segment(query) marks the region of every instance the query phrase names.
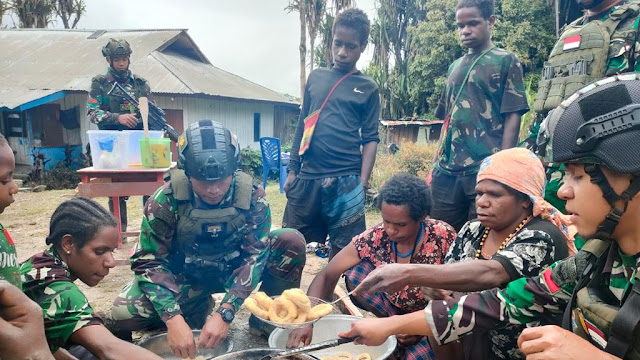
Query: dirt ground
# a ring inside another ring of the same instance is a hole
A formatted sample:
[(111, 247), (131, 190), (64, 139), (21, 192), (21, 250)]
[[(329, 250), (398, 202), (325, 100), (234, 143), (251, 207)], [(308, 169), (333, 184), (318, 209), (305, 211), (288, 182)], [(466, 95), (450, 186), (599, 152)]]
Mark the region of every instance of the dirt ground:
[[(9, 231), (15, 241), (20, 262), (27, 259), (32, 255), (46, 249), (45, 240), (48, 233), (49, 220), (52, 213), (59, 204), (75, 195), (75, 190), (57, 190), (33, 193), (29, 192), (20, 192), (15, 196), (16, 200), (0, 217), (0, 221)], [(108, 312), (112, 302), (123, 286), (133, 278), (133, 274), (128, 266), (116, 266), (101, 283), (91, 289), (79, 281), (76, 282), (85, 294), (96, 311)], [(233, 323), (229, 333), (234, 343), (234, 350), (240, 350), (261, 347), (268, 347), (266, 339), (249, 334), (247, 322), (249, 314), (245, 309), (241, 309)], [(314, 276), (326, 265), (327, 260), (308, 253), (301, 288), (307, 289)], [(274, 226), (280, 226), (281, 215), (284, 207), (284, 196), (268, 187), (267, 193), (272, 209)], [(127, 207), (129, 214), (129, 229), (138, 229), (141, 221), (141, 197), (131, 197), (127, 203)], [(116, 259), (126, 259), (129, 252), (136, 240), (130, 238), (115, 253)], [(367, 224), (372, 225), (379, 221), (379, 215), (375, 213), (367, 215)], [(97, 198), (98, 202), (107, 208), (107, 198)], [(213, 297), (219, 299), (221, 295)]]

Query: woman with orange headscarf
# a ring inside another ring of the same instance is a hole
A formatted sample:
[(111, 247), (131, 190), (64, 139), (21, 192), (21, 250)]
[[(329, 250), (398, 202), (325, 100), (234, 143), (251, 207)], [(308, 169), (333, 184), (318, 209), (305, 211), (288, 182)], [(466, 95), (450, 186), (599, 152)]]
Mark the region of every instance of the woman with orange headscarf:
[[(476, 210), (478, 218), (468, 222), (461, 229), (445, 260), (446, 265), (411, 265), (391, 264), (376, 269), (356, 288), (356, 293), (393, 292), (408, 285), (448, 290), (431, 291), (432, 297), (445, 298), (458, 295), (450, 291), (465, 292), (478, 291), (502, 286), (521, 277), (536, 275), (542, 268), (575, 252), (568, 230), (569, 220), (543, 199), (545, 178), (543, 166), (536, 156), (527, 149), (513, 148), (498, 152), (484, 160), (477, 175), (476, 192)], [(510, 325), (504, 328), (474, 335), (464, 339), (465, 359), (524, 359), (517, 346), (517, 339), (523, 326)]]

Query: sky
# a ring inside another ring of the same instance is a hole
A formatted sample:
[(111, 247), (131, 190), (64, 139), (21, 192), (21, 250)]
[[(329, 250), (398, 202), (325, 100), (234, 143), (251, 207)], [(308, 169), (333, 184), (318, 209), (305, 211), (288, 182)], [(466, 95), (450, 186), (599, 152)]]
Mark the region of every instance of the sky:
[[(87, 9), (76, 28), (85, 29), (188, 29), (188, 33), (213, 65), (281, 93), (299, 96), (299, 26), (298, 13), (286, 13), (287, 0), (89, 0), (85, 0)], [(375, 12), (374, 0), (356, 0), (356, 4), (366, 12), (371, 21)], [(358, 64), (359, 69), (365, 67), (372, 57), (371, 51), (368, 47)], [(2, 24), (11, 26), (12, 22), (5, 19)], [(51, 27), (63, 27), (59, 21)]]

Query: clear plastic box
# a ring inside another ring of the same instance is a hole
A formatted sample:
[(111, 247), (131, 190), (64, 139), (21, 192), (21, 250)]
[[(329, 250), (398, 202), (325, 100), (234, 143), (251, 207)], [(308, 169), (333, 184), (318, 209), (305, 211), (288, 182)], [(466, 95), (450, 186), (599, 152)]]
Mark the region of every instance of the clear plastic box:
[(104, 130), (88, 130), (87, 133), (91, 149), (91, 154), (94, 168), (99, 169), (122, 169), (128, 167), (127, 155), (128, 153), (130, 131)]

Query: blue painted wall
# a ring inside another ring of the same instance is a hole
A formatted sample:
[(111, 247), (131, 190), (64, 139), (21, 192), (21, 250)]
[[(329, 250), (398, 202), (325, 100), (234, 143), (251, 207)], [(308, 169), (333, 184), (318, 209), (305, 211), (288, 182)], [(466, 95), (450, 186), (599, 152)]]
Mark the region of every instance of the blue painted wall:
[[(40, 152), (45, 155), (45, 161), (49, 160), (45, 165), (45, 169), (49, 170), (59, 163), (65, 161), (65, 147), (33, 147), (35, 153)], [(74, 161), (73, 166), (74, 169), (77, 169), (80, 162), (80, 155), (82, 152), (82, 146), (80, 145), (71, 146), (72, 150), (72, 158), (78, 161)], [(33, 164), (33, 157), (34, 156), (30, 155), (30, 160), (32, 166)]]

